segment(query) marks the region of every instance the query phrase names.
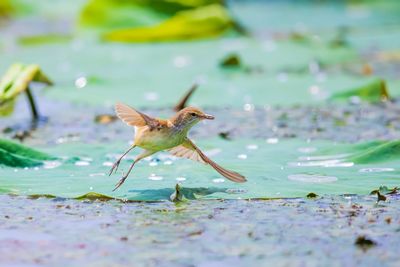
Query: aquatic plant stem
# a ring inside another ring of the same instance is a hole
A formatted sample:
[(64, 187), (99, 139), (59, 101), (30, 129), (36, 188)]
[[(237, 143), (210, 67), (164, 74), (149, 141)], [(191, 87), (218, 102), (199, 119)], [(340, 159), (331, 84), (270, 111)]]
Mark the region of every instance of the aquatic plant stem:
[(37, 122), (38, 121), (40, 116), (38, 110), (33, 96), (29, 87), (26, 90), (26, 92), (30, 106), (32, 115), (32, 120), (33, 122)]

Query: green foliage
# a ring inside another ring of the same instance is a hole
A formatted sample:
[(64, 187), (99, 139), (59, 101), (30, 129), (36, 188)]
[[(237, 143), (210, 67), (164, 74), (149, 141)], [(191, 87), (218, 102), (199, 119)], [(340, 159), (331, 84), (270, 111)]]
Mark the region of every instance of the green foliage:
[(221, 0), (193, 0), (189, 1), (175, 0), (168, 1), (162, 0), (138, 0), (134, 1), (118, 0), (99, 0), (95, 1), (90, 1), (83, 10), (80, 17), (80, 24), (86, 26), (94, 26), (106, 29), (114, 29), (103, 35), (104, 39), (109, 41), (130, 42), (140, 42), (163, 41), (192, 39), (210, 37), (218, 35), (235, 26), (230, 17)]
[(335, 93), (330, 99), (337, 100), (348, 100), (352, 97), (358, 97), (362, 100), (369, 102), (374, 102), (385, 101), (390, 99), (389, 93), (386, 85), (385, 80), (377, 79), (363, 86), (343, 92)]
[(165, 41), (182, 40), (204, 38), (216, 36), (220, 35), (233, 26), (233, 23), (224, 7), (217, 5), (211, 5), (191, 10), (178, 12), (178, 13), (169, 19), (155, 26), (125, 29), (112, 31), (104, 35), (104, 39), (109, 41), (128, 42), (150, 42)]
[(370, 148), (364, 151), (357, 153), (348, 159), (354, 163), (363, 164), (392, 161), (400, 159), (400, 140), (390, 141), (385, 143), (370, 147)]
[(91, 0), (84, 8), (80, 16), (80, 21), (81, 25), (110, 28), (122, 28), (154, 25), (170, 17), (180, 11), (191, 9), (211, 4), (220, 4), (223, 2), (219, 0), (190, 0), (188, 1), (178, 0), (106, 0)]
[(22, 145), (4, 139), (0, 139), (0, 165), (3, 165), (13, 167), (32, 167), (42, 165), (44, 160), (54, 160), (54, 157)]
[(15, 101), (19, 94), (29, 89), (29, 85), (32, 81), (39, 82), (51, 85), (52, 83), (43, 73), (38, 65), (32, 64), (28, 65), (17, 63), (12, 65), (7, 71), (0, 81), (0, 116), (8, 116), (13, 112)]
[(9, 15), (13, 10), (13, 8), (9, 0), (1, 0), (0, 3), (0, 18), (3, 17), (5, 17)]

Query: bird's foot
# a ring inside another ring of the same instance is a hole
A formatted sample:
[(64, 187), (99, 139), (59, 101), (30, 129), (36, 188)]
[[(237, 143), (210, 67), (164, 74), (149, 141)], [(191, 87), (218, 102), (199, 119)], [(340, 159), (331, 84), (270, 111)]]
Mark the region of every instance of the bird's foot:
[(121, 162), (121, 159), (120, 159), (116, 161), (113, 165), (111, 169), (110, 168), (109, 176), (111, 176), (113, 172), (116, 173)]
[(116, 190), (124, 183), (128, 176), (129, 175), (124, 175), (115, 186), (115, 187), (112, 191), (114, 192)]

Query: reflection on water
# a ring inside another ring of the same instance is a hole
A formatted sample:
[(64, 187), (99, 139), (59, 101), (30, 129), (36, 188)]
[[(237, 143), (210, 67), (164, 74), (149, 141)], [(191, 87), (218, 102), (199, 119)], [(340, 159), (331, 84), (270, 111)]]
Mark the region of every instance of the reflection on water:
[(396, 170), (393, 168), (363, 168), (358, 171), (362, 173), (373, 172), (391, 172)]
[(318, 175), (310, 174), (292, 174), (294, 175), (289, 175), (288, 178), (289, 180), (302, 182), (309, 183), (330, 183), (335, 182), (339, 179), (337, 177), (331, 176)]

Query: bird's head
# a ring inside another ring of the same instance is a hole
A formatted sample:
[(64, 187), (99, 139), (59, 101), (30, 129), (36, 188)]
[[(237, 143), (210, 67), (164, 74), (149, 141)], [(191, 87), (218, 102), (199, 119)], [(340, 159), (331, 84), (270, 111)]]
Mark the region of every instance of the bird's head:
[(186, 107), (178, 112), (171, 120), (174, 125), (182, 127), (188, 130), (193, 126), (202, 120), (206, 119), (210, 120), (214, 120), (214, 116), (210, 115), (209, 115), (205, 113), (199, 109), (194, 107)]

